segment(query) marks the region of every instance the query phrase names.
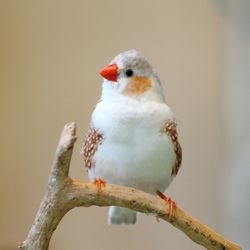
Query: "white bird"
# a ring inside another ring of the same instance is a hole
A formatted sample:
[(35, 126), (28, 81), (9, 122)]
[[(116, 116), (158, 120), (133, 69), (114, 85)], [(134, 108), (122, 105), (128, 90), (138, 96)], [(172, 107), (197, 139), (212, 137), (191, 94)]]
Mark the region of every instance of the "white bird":
[[(85, 159), (85, 163), (90, 180), (101, 179), (109, 183), (123, 185), (139, 189), (154, 194), (158, 191), (164, 192), (178, 172), (181, 163), (182, 155), (181, 147), (178, 141), (175, 118), (173, 113), (168, 105), (166, 104), (162, 85), (154, 69), (142, 54), (135, 50), (130, 50), (117, 55), (100, 73), (104, 78), (101, 97), (92, 114), (90, 128), (85, 139), (82, 150)], [(137, 215), (138, 214), (130, 209), (110, 206), (108, 221), (111, 224), (135, 224)]]

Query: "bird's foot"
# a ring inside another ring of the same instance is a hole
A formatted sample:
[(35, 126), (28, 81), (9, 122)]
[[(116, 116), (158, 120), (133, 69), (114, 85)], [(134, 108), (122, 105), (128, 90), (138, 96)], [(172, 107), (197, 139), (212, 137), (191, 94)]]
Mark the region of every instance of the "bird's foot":
[(103, 194), (103, 188), (105, 187), (106, 183), (106, 181), (100, 178), (95, 178), (94, 181), (94, 185), (98, 186), (97, 187), (97, 191), (99, 196), (102, 196)]
[(170, 222), (171, 221), (173, 217), (174, 213), (174, 209), (175, 210), (177, 206), (176, 202), (174, 202), (171, 198), (166, 196), (161, 192), (158, 189), (156, 192), (159, 197), (168, 203), (168, 208), (167, 213), (169, 217)]

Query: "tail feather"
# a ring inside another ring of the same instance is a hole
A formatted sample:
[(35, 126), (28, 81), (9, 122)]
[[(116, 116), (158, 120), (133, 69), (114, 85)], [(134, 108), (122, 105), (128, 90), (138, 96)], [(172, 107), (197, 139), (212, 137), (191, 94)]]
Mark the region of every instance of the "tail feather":
[(111, 224), (135, 224), (136, 222), (137, 217), (137, 213), (136, 212), (126, 208), (117, 207), (115, 206), (111, 206), (109, 210), (108, 219), (108, 223)]

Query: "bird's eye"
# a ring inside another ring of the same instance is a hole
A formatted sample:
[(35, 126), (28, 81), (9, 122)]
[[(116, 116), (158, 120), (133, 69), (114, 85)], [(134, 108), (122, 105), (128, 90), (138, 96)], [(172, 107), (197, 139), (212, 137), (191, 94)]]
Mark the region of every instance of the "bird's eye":
[(125, 73), (127, 77), (129, 77), (133, 76), (134, 73), (132, 69), (128, 69), (128, 71), (127, 69)]

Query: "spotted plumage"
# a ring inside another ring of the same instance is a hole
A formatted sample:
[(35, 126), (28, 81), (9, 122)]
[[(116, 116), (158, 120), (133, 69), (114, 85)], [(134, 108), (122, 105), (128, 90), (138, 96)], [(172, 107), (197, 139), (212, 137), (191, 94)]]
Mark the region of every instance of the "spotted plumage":
[[(181, 147), (178, 141), (175, 119), (173, 112), (166, 102), (162, 85), (160, 80), (156, 72), (151, 65), (142, 54), (135, 50), (131, 50), (118, 54), (100, 73), (104, 78), (102, 86), (102, 94), (100, 100), (95, 107), (91, 117), (91, 126), (84, 143), (82, 151), (84, 156), (89, 178), (90, 180), (101, 179), (109, 183), (123, 185), (139, 189), (149, 193), (154, 194), (165, 191), (177, 174), (180, 167), (182, 154)], [(119, 207), (111, 207), (109, 211), (108, 222), (111, 224), (134, 224), (136, 221), (137, 213), (128, 209)]]
[(86, 168), (89, 169), (92, 167), (94, 167), (94, 163), (93, 159), (94, 155), (97, 150), (99, 145), (101, 144), (103, 139), (103, 135), (100, 133), (98, 133), (96, 129), (92, 126), (91, 125), (84, 141), (81, 152), (84, 156), (85, 164)]
[(178, 140), (178, 136), (177, 131), (176, 129), (177, 125), (175, 121), (170, 121), (166, 123), (163, 129), (163, 132), (168, 134), (170, 137), (174, 145), (174, 149), (176, 154), (176, 158), (175, 163), (172, 169), (172, 176), (176, 176), (178, 172), (181, 165), (182, 159), (182, 149), (180, 144)]

